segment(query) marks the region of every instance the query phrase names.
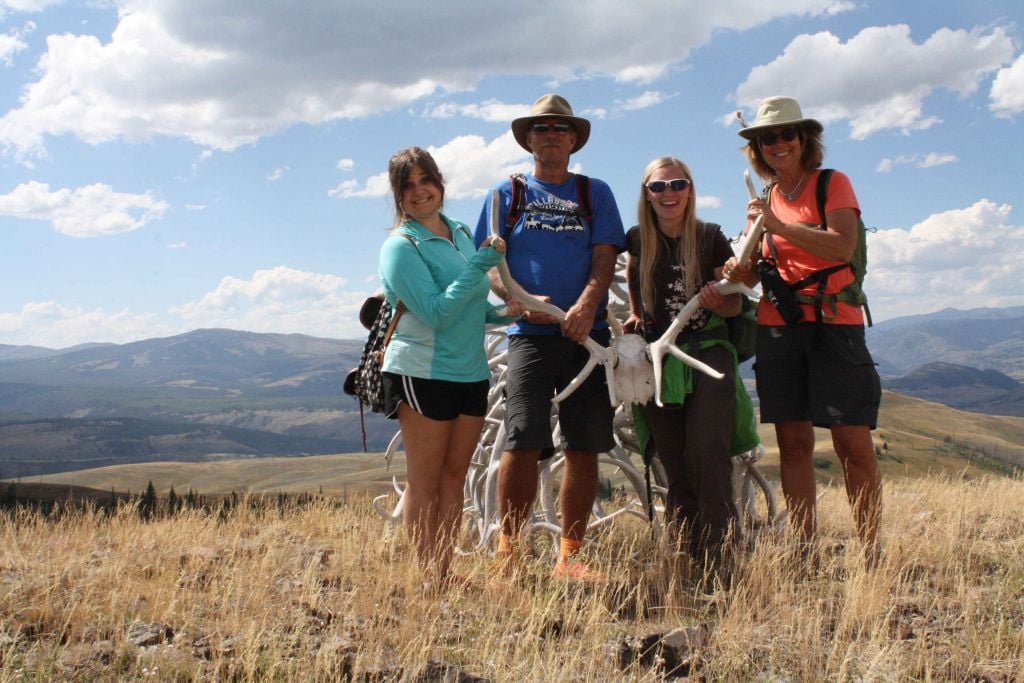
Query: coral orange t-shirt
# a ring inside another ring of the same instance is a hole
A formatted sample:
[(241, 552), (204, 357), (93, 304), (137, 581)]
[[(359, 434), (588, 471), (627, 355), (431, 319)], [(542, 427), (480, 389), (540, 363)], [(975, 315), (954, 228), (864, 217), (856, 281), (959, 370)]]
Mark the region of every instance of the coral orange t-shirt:
[[(798, 196), (792, 201), (788, 201), (777, 188), (771, 193), (770, 206), (774, 214), (785, 223), (824, 224), (824, 217), (819, 217), (815, 193), (819, 170), (812, 173)], [(778, 270), (787, 283), (794, 283), (815, 272), (844, 262), (820, 258), (776, 235), (771, 235), (776, 247)], [(860, 215), (859, 205), (848, 177), (839, 171), (834, 171), (830, 180), (825, 205), (826, 213), (845, 208), (852, 208)], [(864, 324), (862, 309), (837, 300), (837, 315), (831, 318), (831, 307), (826, 303), (823, 309), (824, 322), (832, 324)], [(785, 322), (773, 304), (763, 297), (758, 307), (758, 322), (762, 325), (784, 325)], [(851, 268), (846, 268), (829, 275), (825, 294), (836, 294), (855, 279)], [(801, 304), (804, 314), (802, 323), (815, 322), (814, 304)], [(814, 283), (800, 290), (801, 294), (814, 295), (818, 285)], [(766, 238), (762, 243), (762, 257), (767, 258), (772, 257)]]

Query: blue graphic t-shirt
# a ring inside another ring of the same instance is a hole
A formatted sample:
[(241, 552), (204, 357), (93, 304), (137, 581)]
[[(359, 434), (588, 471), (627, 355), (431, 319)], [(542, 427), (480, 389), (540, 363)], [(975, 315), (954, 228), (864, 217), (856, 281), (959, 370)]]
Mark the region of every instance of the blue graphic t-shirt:
[[(620, 252), (625, 248), (624, 229), (614, 196), (605, 182), (590, 178), (590, 195), (593, 217), (589, 222), (580, 215), (575, 174), (565, 183), (558, 185), (543, 182), (527, 174), (523, 213), (508, 235), (505, 224), (512, 198), (512, 182), (507, 180), (497, 186), (501, 203), (499, 229), (508, 242), (506, 257), (512, 277), (530, 294), (549, 296), (552, 303), (565, 311), (574, 304), (586, 286), (590, 274), (593, 245), (608, 244)], [(509, 326), (508, 334), (558, 334), (558, 325), (538, 325), (519, 321)], [(490, 193), (476, 227), (475, 239), (478, 246), (490, 232)], [(606, 294), (597, 312), (593, 330), (606, 328), (605, 311), (607, 300)]]

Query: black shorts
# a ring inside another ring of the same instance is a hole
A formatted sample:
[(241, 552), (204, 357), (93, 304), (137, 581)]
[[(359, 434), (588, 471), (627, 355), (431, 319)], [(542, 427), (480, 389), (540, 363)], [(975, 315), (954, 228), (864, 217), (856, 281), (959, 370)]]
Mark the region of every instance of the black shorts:
[(481, 417), (486, 413), (489, 388), (489, 380), (473, 382), (457, 382), (418, 378), (383, 371), (382, 376), (384, 391), (384, 414), (389, 419), (397, 418), (399, 402), (404, 402), (420, 414), (431, 419), (442, 421), (453, 420), (462, 415)]
[(881, 396), (880, 380), (873, 360), (866, 346), (863, 326), (830, 324), (803, 323), (790, 326), (760, 326), (758, 330), (757, 354), (754, 366), (762, 423), (773, 423), (793, 421), (811, 421), (815, 426), (827, 428), (836, 425), (866, 425), (875, 429)]
[[(542, 450), (542, 459), (553, 455), (551, 415), (552, 397), (572, 381), (588, 360), (589, 354), (585, 347), (561, 335), (514, 335), (509, 338), (505, 420), (507, 433), (506, 450)], [(558, 416), (561, 432), (560, 448), (583, 452), (599, 453), (611, 450), (615, 445), (612, 429), (614, 410), (610, 404), (605, 374), (603, 366), (596, 366), (584, 383), (558, 406)], [(592, 333), (592, 337), (606, 347), (611, 335), (606, 329)]]

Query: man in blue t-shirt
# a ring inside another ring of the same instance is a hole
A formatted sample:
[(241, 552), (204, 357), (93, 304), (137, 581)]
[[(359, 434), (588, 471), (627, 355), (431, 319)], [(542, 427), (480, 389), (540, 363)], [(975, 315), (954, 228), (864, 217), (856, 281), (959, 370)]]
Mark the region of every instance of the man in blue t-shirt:
[[(499, 558), (510, 560), (517, 554), (520, 534), (536, 495), (539, 461), (554, 454), (550, 423), (551, 399), (580, 372), (589, 355), (581, 344), (589, 336), (607, 347), (609, 334), (605, 311), (617, 254), (625, 249), (624, 231), (617, 205), (608, 185), (598, 179), (584, 179), (568, 170), (570, 155), (586, 145), (590, 132), (590, 122), (574, 115), (568, 101), (551, 93), (535, 101), (530, 116), (515, 119), (510, 127), (517, 142), (534, 156), (534, 172), (516, 180), (523, 192), (513, 192), (513, 179), (499, 184), (500, 223), (508, 244), (506, 259), (513, 278), (529, 293), (544, 297), (567, 313), (562, 325), (549, 316), (532, 312), (510, 327), (505, 413), (507, 439), (500, 465), (497, 491), (502, 525), (498, 551)], [(598, 367), (581, 387), (560, 404), (558, 412), (566, 464), (560, 494), (562, 534), (560, 555), (554, 569), (555, 576), (580, 579), (597, 578), (596, 573), (574, 558), (582, 543), (597, 490), (597, 454), (615, 447), (605, 374)], [(476, 241), (479, 246), (490, 232), (490, 193), (476, 228)], [(491, 290), (507, 301), (509, 297), (495, 271), (491, 271)], [(510, 230), (505, 226), (510, 211), (519, 216)]]

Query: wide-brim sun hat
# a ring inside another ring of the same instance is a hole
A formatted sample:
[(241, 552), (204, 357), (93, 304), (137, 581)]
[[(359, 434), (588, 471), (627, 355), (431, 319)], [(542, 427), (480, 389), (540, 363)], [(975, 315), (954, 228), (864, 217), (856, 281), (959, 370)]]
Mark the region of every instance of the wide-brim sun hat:
[(543, 119), (563, 119), (572, 125), (577, 137), (576, 143), (570, 153), (575, 153), (585, 145), (588, 140), (591, 126), (589, 121), (583, 118), (574, 116), (570, 105), (564, 98), (556, 94), (545, 94), (536, 100), (533, 105), (529, 116), (518, 118), (512, 121), (511, 128), (515, 139), (519, 145), (528, 151), (532, 151), (527, 142), (527, 136), (532, 125), (537, 121)]
[(755, 140), (759, 132), (769, 128), (787, 125), (800, 125), (808, 127), (820, 134), (823, 130), (822, 124), (813, 118), (804, 117), (799, 104), (795, 99), (788, 97), (776, 96), (767, 98), (760, 103), (755, 121), (750, 125), (739, 130), (739, 135), (749, 140)]

